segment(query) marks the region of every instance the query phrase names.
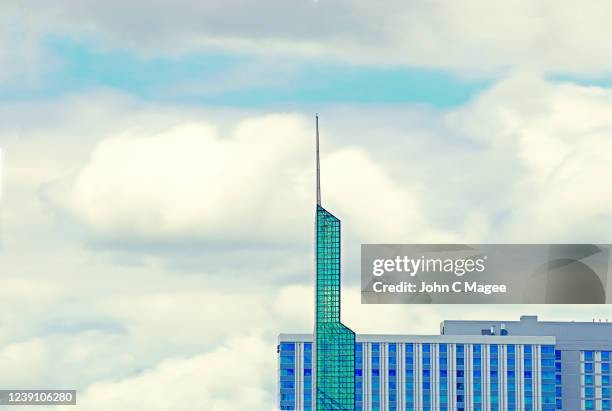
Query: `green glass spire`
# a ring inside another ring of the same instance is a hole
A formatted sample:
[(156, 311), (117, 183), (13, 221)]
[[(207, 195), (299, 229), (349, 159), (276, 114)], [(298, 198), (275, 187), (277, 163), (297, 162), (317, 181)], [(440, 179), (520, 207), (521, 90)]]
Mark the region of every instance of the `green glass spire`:
[(318, 115), (317, 117), (317, 197), (316, 220), (316, 297), (315, 338), (316, 377), (315, 381), (316, 393), (315, 398), (317, 411), (339, 410), (346, 411), (355, 411), (355, 360), (354, 356), (355, 338), (354, 332), (340, 322), (340, 220), (323, 208), (320, 203), (320, 179), (318, 129)]

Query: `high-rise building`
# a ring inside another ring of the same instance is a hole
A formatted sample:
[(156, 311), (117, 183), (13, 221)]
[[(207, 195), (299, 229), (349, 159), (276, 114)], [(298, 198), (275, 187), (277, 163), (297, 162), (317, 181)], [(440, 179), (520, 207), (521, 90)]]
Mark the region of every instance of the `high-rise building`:
[[(316, 279), (315, 322), (313, 355), (315, 360), (311, 365), (315, 377), (312, 383), (316, 410), (354, 410), (355, 386), (355, 333), (340, 322), (340, 288), (341, 283), (340, 268), (340, 220), (321, 206), (318, 115), (316, 121), (316, 161), (317, 179), (316, 186), (317, 200), (315, 220), (316, 232), (315, 263)], [(303, 410), (310, 410), (310, 399), (306, 399)]]
[(611, 410), (611, 377), (612, 323), (538, 322), (537, 317), (525, 316), (514, 322), (488, 321), (443, 321), (440, 335), (356, 335), (340, 322), (340, 220), (321, 207), (318, 121), (317, 117), (317, 186), (315, 267), (316, 281), (315, 329), (313, 334), (280, 334), (278, 344), (279, 410), (354, 411), (554, 411)]
[[(586, 322), (539, 322), (535, 317), (523, 316), (520, 321), (512, 322), (488, 321), (443, 321), (443, 335), (357, 335), (355, 347), (355, 410), (404, 411), (412, 410), (435, 411), (495, 411), (611, 410), (611, 380), (612, 323)], [(279, 354), (286, 364), (293, 364), (291, 385), (296, 388), (287, 398), (293, 402), (280, 403), (282, 410), (302, 410), (303, 401), (296, 392), (310, 389), (301, 376), (309, 369), (308, 355), (313, 339), (311, 334), (280, 334), (279, 339)]]
[(441, 333), (450, 337), (469, 335), (540, 336), (551, 336), (555, 338), (554, 376), (555, 380), (555, 409), (570, 410), (611, 410), (610, 355), (612, 348), (612, 324), (607, 322), (550, 322), (540, 321), (534, 316), (522, 316), (519, 321), (443, 321), (441, 325)]
[[(316, 360), (313, 364), (315, 379), (313, 383), (316, 395), (316, 410), (354, 410), (355, 390), (355, 333), (340, 322), (340, 221), (319, 205), (317, 205), (316, 218), (316, 306), (314, 355)], [(304, 406), (305, 411), (311, 409), (308, 405)]]

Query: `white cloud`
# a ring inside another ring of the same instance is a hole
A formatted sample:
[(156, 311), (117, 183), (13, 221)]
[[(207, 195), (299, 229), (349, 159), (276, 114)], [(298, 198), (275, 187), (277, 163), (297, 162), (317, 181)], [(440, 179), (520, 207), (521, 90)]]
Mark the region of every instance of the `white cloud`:
[[(271, 309), (276, 322), (280, 323), (284, 328), (281, 330), (275, 330), (276, 333), (281, 332), (294, 332), (299, 333), (304, 332), (308, 332), (314, 328), (314, 293), (313, 282), (311, 281), (307, 284), (296, 284), (282, 288), (271, 302)], [(310, 279), (314, 279), (311, 274)]]
[[(304, 155), (312, 150), (304, 146), (308, 138), (301, 118), (294, 115), (273, 115), (256, 119), (247, 120), (240, 124), (229, 137), (220, 137), (212, 126), (202, 122), (176, 125), (159, 133), (126, 132), (103, 141), (94, 149), (89, 162), (76, 176), (69, 195), (68, 207), (96, 232), (104, 235), (133, 237), (152, 240), (162, 237), (204, 237), (222, 242), (234, 241), (239, 242), (246, 237), (257, 237), (263, 241), (275, 239), (286, 240), (292, 237), (291, 213), (280, 211), (289, 204), (294, 204), (296, 170), (303, 166)], [(281, 191), (276, 187), (287, 187)]]
[(399, 242), (420, 235), (423, 242), (448, 240), (452, 234), (443, 233), (429, 227), (418, 185), (413, 182), (396, 183), (385, 174), (384, 167), (372, 161), (367, 151), (362, 148), (346, 148), (330, 155), (324, 165), (325, 179), (326, 186), (331, 188), (324, 196), (334, 214), (340, 215), (348, 228), (359, 238), (368, 238), (368, 242)]
[[(251, 325), (250, 330), (260, 332), (269, 331), (266, 321), (271, 315), (266, 296), (246, 291), (223, 290), (217, 288), (209, 291), (205, 290), (199, 291), (179, 290), (172, 292), (162, 292), (132, 295), (108, 296), (101, 304), (100, 310), (125, 327), (127, 332), (136, 337), (158, 336), (155, 346), (173, 346), (183, 352), (194, 351), (198, 352), (215, 346), (230, 338), (243, 335), (245, 323)], [(242, 310), (237, 307), (249, 307), (249, 310)], [(226, 284), (234, 284), (229, 279)], [(267, 293), (265, 288), (261, 293)]]
[(612, 10), (607, 0), (589, 0), (579, 4), (570, 0), (492, 2), (484, 0), (467, 0), (448, 2), (407, 2), (399, 0), (388, 1), (382, 6), (375, 2), (363, 0), (319, 1), (304, 0), (288, 2), (279, 0), (233, 3), (221, 1), (184, 1), (178, 4), (110, 0), (104, 2), (94, 1), (68, 2), (64, 1), (36, 2), (19, 2), (31, 26), (39, 30), (81, 38), (96, 39), (102, 47), (129, 47), (145, 55), (176, 54), (212, 47), (232, 51), (269, 55), (316, 57), (379, 65), (403, 64), (451, 69), (467, 74), (492, 73), (514, 67), (592, 75), (600, 75), (610, 71), (610, 51), (606, 41), (612, 34), (609, 21)]
[[(135, 348), (142, 350), (142, 346), (131, 345), (131, 340), (121, 335), (96, 331), (61, 333), (32, 337), (23, 341), (6, 344), (0, 348), (0, 360), (12, 369), (12, 373), (3, 373), (0, 377), (0, 383), (4, 387), (20, 388), (29, 387), (63, 387), (80, 390), (94, 382), (133, 373), (148, 362), (143, 359), (144, 354), (134, 353)], [(56, 370), (63, 370), (59, 374)]]
[[(311, 250), (313, 191), (312, 121), (300, 114), (271, 115), (172, 110), (88, 95), (46, 104), (0, 107), (2, 119), (19, 119), (23, 125), (18, 134), (7, 121), (0, 121), (0, 135), (5, 156), (6, 194), (3, 205), (3, 246), (0, 263), (9, 269), (3, 276), (1, 326), (15, 331), (0, 334), (0, 361), (22, 371), (2, 376), (2, 385), (38, 386), (52, 381), (67, 386), (81, 384), (81, 409), (121, 409), (165, 411), (187, 403), (189, 408), (270, 410), (274, 397), (275, 334), (279, 332), (309, 332), (312, 326), (311, 260), (292, 250), (275, 261), (254, 258), (272, 247), (251, 248), (262, 239), (295, 242), (300, 250)], [(382, 239), (447, 238), (451, 241), (610, 241), (610, 187), (609, 157), (610, 103), (603, 89), (555, 83), (519, 76), (500, 83), (461, 109), (423, 114), (405, 106), (396, 108), (352, 107), (325, 110), (323, 134), (323, 200), (344, 221), (344, 321), (360, 333), (436, 333), (440, 319), (483, 318), (482, 307), (402, 306), (360, 306), (356, 285), (359, 243)], [(112, 258), (117, 249), (83, 248), (69, 223), (50, 212), (40, 187), (60, 178), (62, 190), (54, 198), (75, 221), (111, 244), (124, 244), (125, 238), (140, 246), (127, 249), (144, 260), (130, 265)], [(609, 307), (488, 306), (486, 318), (516, 319), (521, 313), (536, 313), (549, 320), (586, 320), (609, 317)], [(179, 264), (170, 268), (149, 257), (186, 259), (184, 252), (209, 251), (224, 260), (224, 271), (211, 268), (212, 256), (203, 255), (196, 274), (186, 275)], [(189, 246), (187, 251), (165, 244), (178, 238), (223, 242), (218, 248)], [(230, 180), (206, 185), (221, 158)], [(245, 396), (258, 405), (250, 409), (235, 393), (235, 384), (246, 386)], [(219, 196), (230, 205), (222, 208), (207, 202), (208, 196)], [(281, 277), (281, 271), (297, 273), (294, 277)], [(152, 394), (140, 404), (141, 392)], [(254, 164), (250, 160), (254, 154), (263, 157)], [(273, 280), (259, 275), (273, 271)]]
[(10, 271), (11, 275), (4, 273), (2, 279), (2, 287), (0, 287), (0, 300), (5, 308), (0, 313), (0, 345), (19, 342), (31, 335), (33, 329), (41, 326), (41, 319), (45, 314), (49, 306), (56, 304), (67, 296), (63, 286), (52, 282), (47, 279), (40, 279), (34, 283), (26, 278), (26, 273), (17, 265), (12, 263), (6, 259), (0, 258), (3, 267), (11, 267), (5, 271)]
[[(231, 340), (216, 349), (204, 354), (184, 359), (169, 358), (156, 366), (137, 375), (120, 380), (98, 382), (89, 387), (78, 399), (79, 408), (92, 411), (113, 409), (119, 411), (138, 411), (165, 410), (188, 411), (196, 409), (216, 411), (232, 411), (239, 410), (252, 411), (268, 409), (272, 401), (272, 394), (266, 381), (271, 385), (275, 375), (275, 348), (260, 338), (252, 336)], [(69, 411), (73, 407), (65, 407)]]
[[(243, 119), (227, 137), (218, 135), (216, 129), (204, 122), (180, 124), (157, 133), (148, 134), (129, 131), (105, 139), (95, 147), (88, 162), (70, 181), (66, 181), (58, 201), (98, 236), (140, 242), (159, 242), (190, 239), (240, 244), (271, 242), (276, 244), (301, 242), (305, 238), (306, 222), (311, 218), (313, 198), (313, 128), (301, 115), (277, 114)], [(325, 194), (331, 204), (337, 204), (357, 233), (388, 239), (394, 235), (398, 238), (407, 232), (427, 231), (427, 226), (418, 195), (411, 193), (410, 185), (397, 185), (388, 178), (382, 168), (374, 163), (365, 150), (348, 147), (326, 154), (322, 165), (325, 175)], [(395, 219), (381, 220), (377, 215), (395, 215)], [(383, 201), (370, 202), (373, 197)]]
[[(348, 242), (396, 242), (567, 241), (606, 241), (612, 237), (611, 222), (612, 197), (605, 187), (612, 181), (610, 139), (612, 110), (606, 89), (548, 82), (532, 75), (518, 75), (502, 81), (463, 107), (432, 117), (438, 124), (425, 132), (387, 123), (384, 127), (393, 129), (392, 138), (383, 138), (379, 144), (371, 139), (377, 125), (369, 133), (350, 127), (326, 130), (322, 167), (324, 204), (343, 219)], [(233, 128), (221, 127), (217, 122), (186, 119), (162, 130), (151, 128), (113, 132), (95, 146), (88, 161), (70, 179), (63, 179), (54, 199), (98, 238), (108, 242), (147, 244), (196, 240), (220, 245), (275, 244), (306, 244), (311, 229), (313, 194), (313, 128), (308, 119), (298, 113), (245, 116)], [(361, 109), (354, 109), (353, 116), (361, 116)], [(349, 138), (354, 129), (358, 139)]]
[(465, 107), (449, 115), (448, 120), (451, 126), (489, 147), (502, 174), (506, 168), (515, 170), (517, 177), (511, 186), (500, 188), (502, 195), (506, 195), (506, 206), (510, 211), (497, 237), (517, 241), (557, 242), (596, 241), (605, 242), (612, 238), (612, 192), (605, 188), (612, 183), (612, 140), (612, 105), (608, 90), (595, 87), (584, 87), (568, 84), (551, 84), (529, 76), (519, 76), (500, 83)]
[(5, 346), (0, 349), (0, 362), (11, 369), (10, 377), (7, 375), (2, 379), (5, 386), (9, 384), (16, 388), (21, 384), (27, 384), (33, 380), (37, 379), (43, 374), (47, 364), (48, 355), (44, 341), (35, 339), (20, 343), (13, 343)]

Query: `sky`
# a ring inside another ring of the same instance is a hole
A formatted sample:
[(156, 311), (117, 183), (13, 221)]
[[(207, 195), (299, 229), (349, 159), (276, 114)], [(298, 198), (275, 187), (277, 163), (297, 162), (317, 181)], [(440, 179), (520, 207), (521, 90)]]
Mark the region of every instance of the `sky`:
[(314, 113), (319, 112), (321, 125), (323, 204), (343, 221), (343, 321), (359, 333), (437, 334), (442, 319), (516, 319), (523, 314), (538, 314), (542, 320), (588, 321), (612, 318), (610, 306), (486, 306), (437, 306), (415, 305), (361, 306), (359, 295), (359, 248), (361, 243), (612, 243), (612, 4), (608, 1), (422, 1), (303, 0), (132, 2), (121, 1), (4, 1), (0, 5), (0, 148), (2, 152), (0, 211), (0, 364), (0, 386), (7, 388), (71, 388), (79, 390), (77, 409), (91, 411), (274, 410), (276, 342), (279, 332), (308, 332), (313, 328)]

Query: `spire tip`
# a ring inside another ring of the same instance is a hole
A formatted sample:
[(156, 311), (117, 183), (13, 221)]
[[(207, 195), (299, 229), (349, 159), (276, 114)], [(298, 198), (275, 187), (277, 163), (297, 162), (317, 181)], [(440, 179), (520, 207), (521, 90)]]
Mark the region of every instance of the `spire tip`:
[(320, 206), (321, 204), (320, 176), (320, 165), (319, 142), (319, 126), (318, 119), (319, 121), (318, 113), (315, 113), (316, 125), (316, 197), (317, 205)]

